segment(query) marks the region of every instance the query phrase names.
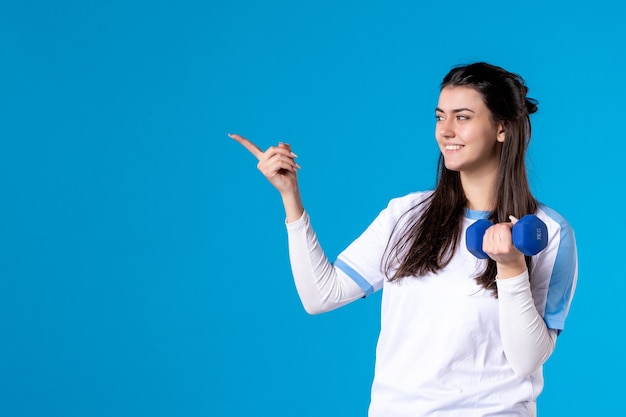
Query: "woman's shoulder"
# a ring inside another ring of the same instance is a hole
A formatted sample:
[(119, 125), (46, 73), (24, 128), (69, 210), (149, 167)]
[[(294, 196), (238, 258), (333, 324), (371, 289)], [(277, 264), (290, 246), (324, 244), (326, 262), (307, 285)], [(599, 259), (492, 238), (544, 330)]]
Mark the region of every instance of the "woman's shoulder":
[(538, 211), (537, 215), (541, 218), (543, 217), (545, 222), (546, 219), (557, 224), (562, 228), (571, 229), (571, 226), (567, 219), (557, 210), (543, 203), (539, 203)]
[(547, 225), (550, 238), (551, 240), (558, 236), (558, 241), (569, 246), (574, 246), (573, 242), (575, 242), (575, 232), (569, 221), (558, 211), (544, 204), (540, 203), (536, 214)]
[(398, 213), (401, 214), (419, 205), (428, 199), (432, 194), (434, 190), (426, 190), (422, 191), (415, 191), (402, 196), (399, 196), (391, 199), (388, 204), (387, 209), (394, 213)]

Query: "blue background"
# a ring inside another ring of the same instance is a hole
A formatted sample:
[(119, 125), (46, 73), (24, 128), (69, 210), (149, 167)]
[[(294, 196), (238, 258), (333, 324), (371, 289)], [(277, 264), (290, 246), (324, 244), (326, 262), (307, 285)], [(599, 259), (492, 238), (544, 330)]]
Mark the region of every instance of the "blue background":
[(301, 166), (300, 179), (305, 205), (331, 259), (368, 225), (390, 198), (433, 186), (437, 155), (433, 132), (439, 81), (452, 66), (484, 59), (523, 75), (539, 105), (529, 157), (529, 170), (534, 194), (563, 214), (576, 229), (580, 261), (580, 279), (566, 328), (545, 368), (546, 387), (538, 402), (541, 416), (613, 415), (623, 408), (621, 379), (624, 374), (624, 239), (626, 222), (622, 213), (624, 186), (623, 134), (626, 61), (624, 50), (626, 9), (623, 2), (486, 2), (342, 1), (56, 1), (2, 0), (0, 12), (0, 416), (366, 416), (379, 320), (380, 293), (320, 317), (304, 313), (290, 276), (283, 211), (278, 194), (257, 170), (254, 158), (225, 134), (242, 133), (264, 149), (280, 140), (291, 143)]

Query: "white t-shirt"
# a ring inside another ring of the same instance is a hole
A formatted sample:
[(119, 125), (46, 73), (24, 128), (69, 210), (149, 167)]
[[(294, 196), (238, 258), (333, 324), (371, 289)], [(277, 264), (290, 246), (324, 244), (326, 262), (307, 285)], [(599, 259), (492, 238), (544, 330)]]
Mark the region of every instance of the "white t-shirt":
[[(370, 417), (439, 416), (535, 416), (536, 398), (544, 387), (541, 368), (525, 378), (516, 376), (504, 353), (499, 328), (498, 300), (474, 280), (487, 263), (469, 253), (465, 245), (465, 229), (479, 218), (486, 218), (489, 213), (466, 210), (459, 246), (450, 263), (442, 271), (417, 278), (412, 277), (393, 282), (387, 280), (382, 270), (382, 258), (393, 228), (404, 213), (431, 193), (419, 192), (392, 200), (367, 229), (337, 257), (333, 265), (354, 280), (366, 295), (382, 289), (381, 329), (377, 345), (375, 374), (371, 392)], [(577, 280), (577, 256), (573, 231), (563, 217), (542, 205), (536, 214), (548, 227), (548, 247), (533, 257), (531, 276), (531, 290), (536, 309), (550, 329), (563, 330)]]

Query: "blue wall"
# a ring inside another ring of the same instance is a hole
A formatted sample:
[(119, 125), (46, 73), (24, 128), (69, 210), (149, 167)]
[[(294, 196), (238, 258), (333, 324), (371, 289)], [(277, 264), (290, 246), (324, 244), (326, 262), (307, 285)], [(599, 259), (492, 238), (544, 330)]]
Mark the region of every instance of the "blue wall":
[(433, 186), (437, 154), (433, 133), (438, 82), (453, 65), (484, 59), (523, 75), (539, 105), (529, 159), (531, 181), (536, 197), (565, 215), (577, 232), (580, 260), (579, 283), (567, 326), (545, 368), (546, 387), (539, 401), (540, 416), (614, 415), (621, 408), (621, 386), (612, 381), (626, 372), (623, 343), (625, 274), (621, 265), (626, 222), (621, 212), (624, 187), (623, 128), (625, 5), (603, 0), (583, 3), (487, 2), (342, 1), (116, 1), (103, 2), (4, 0), (0, 6), (0, 415), (5, 417), (196, 416), (364, 416), (367, 409), (379, 320), (379, 294), (323, 316), (309, 316), (302, 310), (289, 272), (283, 211), (277, 193), (256, 170), (256, 160), (225, 134), (242, 133), (264, 148), (280, 141), (290, 142), (300, 157), (302, 195), (322, 243), (331, 259), (363, 230), (392, 197)]

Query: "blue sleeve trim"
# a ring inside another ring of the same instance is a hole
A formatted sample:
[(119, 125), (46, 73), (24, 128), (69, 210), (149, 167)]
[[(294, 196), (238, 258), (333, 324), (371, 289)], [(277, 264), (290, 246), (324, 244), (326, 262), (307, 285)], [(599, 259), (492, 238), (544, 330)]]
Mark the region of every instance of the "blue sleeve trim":
[(339, 269), (351, 278), (365, 293), (366, 297), (370, 295), (374, 292), (374, 287), (364, 278), (361, 275), (340, 259), (336, 259), (333, 265)]
[(549, 286), (544, 320), (549, 328), (555, 329), (561, 331), (564, 329), (564, 325), (575, 284), (577, 272), (577, 253), (574, 233), (571, 227), (564, 218), (553, 210), (545, 207), (541, 208), (552, 218), (559, 223), (561, 228), (560, 233), (560, 242)]

